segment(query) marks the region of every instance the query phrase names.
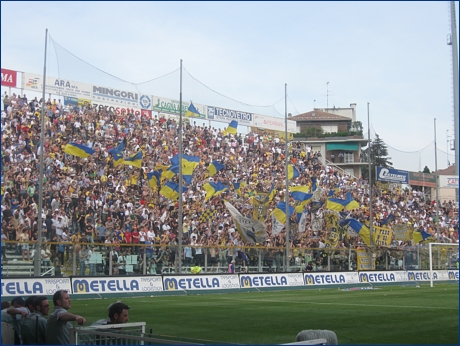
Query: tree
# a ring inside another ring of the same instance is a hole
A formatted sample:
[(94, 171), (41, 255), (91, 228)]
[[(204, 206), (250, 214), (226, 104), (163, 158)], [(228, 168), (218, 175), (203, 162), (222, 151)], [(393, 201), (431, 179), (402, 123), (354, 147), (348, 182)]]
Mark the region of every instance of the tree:
[[(393, 168), (393, 163), (390, 161), (391, 157), (388, 157), (388, 150), (386, 145), (382, 139), (376, 134), (376, 138), (372, 141), (370, 145), (371, 157), (371, 173), (372, 181), (375, 182), (375, 173), (376, 167), (382, 167)], [(368, 147), (362, 151), (363, 162), (369, 162), (368, 159), (369, 147)], [(369, 179), (368, 165), (362, 168), (362, 174), (365, 179)]]
[(323, 130), (322, 127), (318, 127), (315, 126), (311, 127), (307, 127), (304, 131), (306, 137), (317, 137), (322, 135), (323, 134)]
[(430, 168), (429, 170), (428, 166), (425, 166), (422, 173), (429, 173), (427, 174), (431, 173)]

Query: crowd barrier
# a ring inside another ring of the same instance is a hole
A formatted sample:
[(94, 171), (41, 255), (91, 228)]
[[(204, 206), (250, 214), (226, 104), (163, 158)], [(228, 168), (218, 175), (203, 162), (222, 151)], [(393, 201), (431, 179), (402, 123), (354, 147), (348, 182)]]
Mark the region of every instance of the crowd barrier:
[[(430, 282), (430, 270), (414, 270), (412, 271), (370, 271), (348, 272), (325, 272), (317, 273), (313, 272), (293, 273), (250, 273), (228, 274), (178, 275), (128, 276), (91, 277), (47, 278), (29, 278), (1, 279), (1, 296), (10, 298), (17, 296), (42, 295), (52, 296), (57, 290), (66, 289), (72, 294), (81, 295), (122, 294), (150, 294), (163, 292), (194, 291), (212, 291), (238, 289), (314, 287), (325, 286), (330, 288), (350, 285), (399, 284), (422, 282)], [(459, 282), (459, 270), (436, 270), (432, 272), (434, 282)]]

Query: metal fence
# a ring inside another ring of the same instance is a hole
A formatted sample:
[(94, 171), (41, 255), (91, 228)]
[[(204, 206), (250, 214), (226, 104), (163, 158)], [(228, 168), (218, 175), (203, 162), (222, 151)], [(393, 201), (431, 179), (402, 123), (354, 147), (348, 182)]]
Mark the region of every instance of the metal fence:
[[(226, 273), (229, 265), (234, 259), (236, 272), (283, 272), (326, 271), (335, 272), (359, 270), (358, 248), (291, 248), (288, 267), (285, 267), (285, 248), (254, 246), (250, 247), (224, 246), (199, 246), (183, 245), (183, 254), (177, 254), (177, 246), (140, 244), (64, 243), (43, 242), (44, 245), (50, 247), (52, 253), (51, 262), (40, 262), (42, 276), (85, 275), (149, 275), (178, 273), (180, 260), (183, 273), (189, 273), (192, 266), (197, 262), (205, 273)], [(402, 270), (429, 269), (429, 259), (428, 248), (414, 247), (402, 249), (377, 248), (372, 255), (374, 267), (369, 270)], [(458, 246), (450, 248), (446, 246), (435, 253), (435, 269), (455, 269), (458, 256)], [(79, 247), (84, 244), (91, 247), (92, 255), (80, 260)], [(10, 260), (7, 265), (3, 264), (2, 276), (9, 276), (17, 266)], [(23, 270), (23, 275), (33, 275), (33, 265), (38, 265), (32, 262)], [(9, 241), (9, 245), (21, 247), (22, 243)], [(64, 252), (58, 252), (58, 245), (64, 245)], [(30, 243), (31, 252), (36, 244)]]

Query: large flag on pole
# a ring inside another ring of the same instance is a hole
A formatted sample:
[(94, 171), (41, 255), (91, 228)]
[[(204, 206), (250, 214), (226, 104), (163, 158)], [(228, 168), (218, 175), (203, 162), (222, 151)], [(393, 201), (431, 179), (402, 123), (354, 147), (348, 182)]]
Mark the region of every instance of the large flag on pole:
[(263, 222), (245, 217), (231, 204), (225, 200), (225, 205), (234, 219), (237, 229), (241, 236), (244, 241), (249, 244), (253, 244), (257, 243), (261, 244), (265, 242), (266, 238), (266, 226)]

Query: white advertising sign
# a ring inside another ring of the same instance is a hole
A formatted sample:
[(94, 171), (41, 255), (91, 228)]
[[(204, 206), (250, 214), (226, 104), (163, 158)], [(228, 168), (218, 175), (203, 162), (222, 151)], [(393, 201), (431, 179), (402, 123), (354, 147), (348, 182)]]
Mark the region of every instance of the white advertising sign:
[(1, 283), (1, 296), (4, 297), (26, 296), (35, 295), (53, 295), (57, 291), (63, 289), (71, 293), (71, 283), (70, 278), (44, 278), (40, 277), (38, 278), (16, 279), (2, 278)]
[(260, 273), (258, 274), (240, 274), (240, 282), (241, 288), (271, 287), (292, 286), (304, 286), (303, 278), (301, 273), (283, 273), (277, 274), (273, 273), (271, 274)]
[(358, 272), (329, 273), (325, 272), (321, 273), (308, 272), (304, 274), (305, 285), (309, 286), (316, 285), (336, 285), (351, 284), (355, 284), (359, 283)]
[(444, 188), (458, 188), (459, 186), (459, 177), (455, 176), (441, 176), (440, 174), (439, 179), (439, 187)]
[(84, 277), (72, 278), (72, 293), (77, 294), (92, 294), (115, 293), (130, 293), (153, 292), (163, 291), (162, 278), (161, 276), (147, 276), (135, 277), (128, 276), (124, 277), (93, 277), (95, 278)]
[(211, 290), (232, 289), (236, 289), (240, 288), (238, 277), (238, 275), (192, 275), (176, 276), (172, 276), (164, 275), (164, 291), (187, 290)]
[[(92, 86), (88, 84), (47, 76), (46, 79), (45, 92), (50, 93), (54, 95), (59, 95), (78, 98), (91, 99), (92, 95)], [(24, 72), (22, 80), (22, 89), (29, 90), (42, 93), (43, 89), (43, 76), (26, 72)]]
[[(272, 130), (283, 132), (285, 131), (285, 120), (281, 118), (271, 117), (263, 115), (254, 114), (254, 118), (253, 125), (255, 127)], [(287, 129), (288, 133), (296, 133), (297, 131), (296, 126), (296, 122), (291, 120), (287, 120)]]
[[(180, 114), (180, 102), (181, 101), (162, 97), (154, 96), (152, 98), (152, 110), (160, 113), (164, 113), (171, 114), (179, 116)], [(196, 118), (205, 119), (206, 115), (206, 106), (192, 102), (198, 112), (200, 113), (200, 117), (191, 117)], [(182, 100), (182, 115), (184, 116), (190, 105), (190, 102)]]
[(237, 121), (238, 125), (253, 126), (253, 113), (246, 112), (227, 109), (211, 106), (207, 106), (207, 119), (213, 121), (229, 123), (233, 120)]

